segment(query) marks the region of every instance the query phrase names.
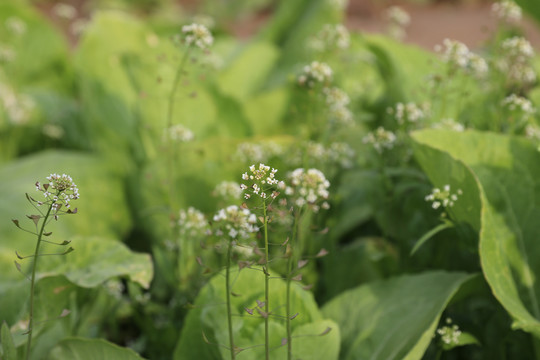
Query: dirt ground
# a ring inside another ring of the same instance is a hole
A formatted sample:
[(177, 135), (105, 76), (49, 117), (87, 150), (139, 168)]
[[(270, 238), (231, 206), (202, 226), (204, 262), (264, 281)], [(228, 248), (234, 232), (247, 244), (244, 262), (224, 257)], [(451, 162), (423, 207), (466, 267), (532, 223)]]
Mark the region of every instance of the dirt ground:
[[(405, 42), (418, 45), (429, 50), (433, 50), (434, 46), (441, 43), (446, 38), (462, 41), (472, 49), (480, 47), (489, 37), (496, 25), (496, 20), (491, 14), (490, 10), (493, 2), (489, 0), (434, 0), (425, 4), (419, 4), (411, 1), (403, 0), (397, 2), (378, 0), (349, 0), (346, 24), (349, 29), (368, 33), (379, 32), (385, 32), (384, 10), (391, 4), (397, 4), (407, 11), (411, 17), (411, 23), (406, 29)], [(73, 46), (77, 40), (69, 30), (69, 24), (65, 22), (59, 23), (52, 10), (55, 3), (61, 2), (74, 5), (80, 16), (84, 11), (87, 0), (46, 0), (38, 3), (38, 8), (48, 17), (59, 25), (66, 33)], [(247, 38), (263, 25), (271, 14), (267, 12), (230, 24), (231, 33), (243, 38)], [(530, 19), (525, 18), (520, 25), (531, 43), (540, 53), (540, 24)], [(178, 0), (180, 4), (185, 6), (188, 10), (196, 8), (197, 0)]]
[[(492, 2), (486, 1), (468, 4), (463, 2), (449, 1), (423, 5), (404, 3), (399, 5), (411, 15), (411, 23), (406, 30), (405, 42), (415, 44), (430, 50), (447, 38), (463, 42), (473, 49), (482, 46), (496, 27), (496, 20), (491, 13)], [(383, 16), (385, 7), (376, 4), (381, 1), (373, 0), (351, 0), (349, 5), (347, 23), (348, 28), (368, 32), (385, 32), (385, 25)], [(532, 20), (525, 17), (520, 25), (529, 40), (538, 51), (540, 48), (540, 25)]]

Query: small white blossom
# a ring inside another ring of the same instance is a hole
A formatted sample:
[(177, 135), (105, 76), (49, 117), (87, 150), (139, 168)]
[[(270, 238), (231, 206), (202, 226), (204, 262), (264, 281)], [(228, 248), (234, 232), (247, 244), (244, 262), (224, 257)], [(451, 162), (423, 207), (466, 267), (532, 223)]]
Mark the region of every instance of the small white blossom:
[(437, 45), (435, 48), (436, 51), (441, 53), (442, 60), (454, 69), (461, 69), (467, 73), (479, 78), (484, 77), (489, 70), (487, 62), (480, 56), (471, 52), (465, 44), (456, 40), (444, 39), (443, 41), (443, 45)]
[(53, 12), (59, 17), (67, 20), (71, 20), (75, 18), (77, 14), (77, 10), (71, 5), (63, 3), (57, 3), (53, 8)]
[(232, 239), (246, 239), (250, 237), (250, 234), (258, 231), (256, 224), (257, 220), (255, 214), (251, 213), (248, 209), (242, 209), (235, 205), (231, 205), (226, 208), (219, 210), (213, 218), (214, 222), (216, 222), (219, 227), (223, 229), (219, 233), (227, 234)]
[(377, 152), (381, 153), (385, 150), (388, 150), (393, 148), (397, 139), (395, 134), (393, 132), (385, 130), (383, 127), (378, 127), (375, 132), (371, 132), (366, 135), (363, 139), (363, 144), (370, 144), (374, 147)]
[(38, 202), (38, 206), (42, 205), (45, 203), (51, 204), (55, 218), (62, 207), (69, 209), (71, 200), (79, 199), (79, 191), (77, 186), (69, 175), (64, 174), (60, 175), (55, 173), (47, 176), (48, 183), (42, 184), (36, 181), (36, 190), (42, 192), (46, 199), (45, 202)]
[(405, 27), (409, 25), (411, 20), (409, 14), (404, 10), (400, 7), (396, 6), (390, 6), (385, 12), (385, 16), (388, 23), (388, 32), (390, 36), (394, 38), (399, 40), (404, 38), (405, 34)]
[(214, 196), (218, 196), (224, 199), (240, 199), (242, 195), (243, 190), (247, 190), (247, 186), (244, 184), (238, 184), (237, 182), (229, 181), (223, 181), (216, 186), (213, 192)]
[(426, 202), (432, 202), (432, 208), (437, 209), (441, 206), (445, 208), (449, 207), (453, 207), (455, 203), (458, 199), (458, 196), (462, 196), (462, 190), (458, 189), (456, 193), (452, 193), (449, 185), (448, 184), (443, 187), (443, 190), (438, 188), (434, 188), (430, 194), (424, 197)]
[(194, 139), (194, 135), (192, 131), (185, 127), (179, 124), (178, 124), (170, 127), (171, 128), (166, 129), (166, 133), (165, 136), (169, 137), (170, 140), (177, 142), (189, 142), (193, 140)]
[(242, 179), (250, 182), (250, 185), (242, 184), (244, 185), (240, 187), (245, 191), (244, 198), (248, 199), (252, 196), (246, 191), (250, 191), (254, 194), (264, 199), (271, 197), (273, 200), (278, 194), (274, 189), (280, 185), (281, 182), (274, 177), (278, 170), (270, 167), (262, 163), (260, 163), (258, 167), (252, 164), (249, 168), (249, 172), (242, 174)]
[(194, 23), (190, 25), (186, 25), (182, 27), (182, 32), (184, 36), (185, 43), (189, 46), (194, 45), (199, 48), (204, 50), (210, 47), (213, 43), (213, 38), (209, 30), (203, 25)]
[(12, 17), (7, 18), (5, 22), (5, 25), (8, 31), (17, 36), (23, 35), (27, 30), (27, 26), (25, 22), (19, 18), (14, 16), (10, 16)]
[(452, 321), (449, 317), (446, 320), (446, 325), (438, 329), (437, 330), (437, 334), (441, 336), (441, 338), (442, 342), (448, 345), (453, 344), (457, 344), (459, 343), (459, 339), (462, 333), (457, 325), (452, 325)]
[(393, 114), (398, 124), (402, 125), (408, 123), (418, 123), (426, 117), (428, 107), (425, 103), (422, 107), (410, 102), (405, 104), (401, 103), (396, 103), (395, 109), (390, 108), (386, 111), (390, 114)]
[(339, 49), (341, 50), (349, 48), (350, 44), (350, 35), (346, 27), (340, 24), (333, 25), (331, 24), (325, 24), (321, 30), (312, 38), (308, 41), (308, 47), (316, 51), (324, 52), (325, 51), (330, 51), (334, 49)]
[(501, 21), (507, 23), (519, 22), (522, 17), (522, 11), (520, 7), (513, 1), (504, 0), (499, 2), (494, 3), (491, 8), (492, 13)]
[(496, 63), (497, 68), (506, 76), (508, 82), (512, 84), (521, 86), (531, 84), (536, 81), (536, 73), (531, 63), (532, 60), (535, 54), (532, 46), (525, 38), (516, 36), (505, 40), (501, 44), (501, 57)]
[(293, 198), (293, 202), (296, 206), (301, 207), (307, 204), (315, 213), (320, 209), (319, 203), (323, 203), (325, 208), (330, 207), (326, 201), (329, 196), (328, 188), (330, 187), (330, 183), (319, 169), (310, 169), (306, 170), (302, 168), (298, 168), (289, 175), (289, 183), (290, 185), (285, 188), (285, 193)]
[(325, 86), (331, 82), (333, 74), (332, 70), (326, 63), (315, 61), (314, 60), (311, 64), (304, 66), (302, 74), (299, 75), (297, 80), (300, 85), (312, 88), (319, 84)]
[(180, 210), (177, 225), (178, 223), (179, 234), (182, 236), (197, 237), (205, 234), (208, 232), (209, 228), (208, 222), (204, 214), (200, 211), (190, 206), (187, 210), (183, 209)]

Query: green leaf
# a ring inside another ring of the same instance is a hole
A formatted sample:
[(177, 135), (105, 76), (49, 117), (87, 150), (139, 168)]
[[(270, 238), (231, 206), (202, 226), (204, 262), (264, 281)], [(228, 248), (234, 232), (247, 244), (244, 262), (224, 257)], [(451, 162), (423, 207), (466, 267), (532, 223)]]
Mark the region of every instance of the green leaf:
[(265, 80), (274, 65), (279, 53), (275, 46), (269, 43), (257, 41), (244, 46), (230, 65), (219, 74), (217, 81), (218, 85), (222, 92), (239, 100), (246, 100), (253, 96), (258, 89)]
[(443, 310), (462, 285), (474, 276), (463, 273), (451, 273), (438, 271), (414, 275), (406, 275), (364, 285), (340, 294), (323, 307), (323, 314), (338, 323), (341, 331), (341, 359), (368, 359), (372, 360), (413, 359), (421, 359), (433, 336)]
[(17, 360), (17, 352), (13, 340), (10, 330), (5, 320), (2, 324), (0, 332), (0, 337), (2, 345), (3, 353), (3, 360)]
[(39, 277), (63, 275), (70, 281), (79, 286), (88, 288), (95, 287), (114, 277), (126, 276), (132, 281), (138, 283), (144, 288), (148, 288), (153, 276), (152, 261), (149, 254), (138, 254), (131, 251), (123, 244), (112, 239), (96, 237), (74, 237), (72, 243), (76, 250), (66, 256), (50, 257), (40, 259)]
[[(481, 212), (476, 205), (469, 222), (480, 231), (480, 258), (484, 275), (495, 296), (514, 319), (513, 328), (525, 330), (540, 338), (540, 283), (536, 280), (540, 275), (540, 248), (537, 243), (540, 233), (538, 222), (540, 215), (540, 187), (537, 182), (540, 177), (540, 169), (537, 165), (540, 159), (540, 154), (532, 143), (524, 139), (489, 133), (481, 133), (473, 131), (462, 133), (426, 130), (414, 133), (413, 137), (416, 142), (416, 158), (432, 179), (438, 178), (436, 185), (443, 183), (442, 178), (455, 177), (450, 168), (462, 162), (469, 168), (469, 172), (477, 179), (476, 187), (467, 185), (462, 187), (464, 196), (457, 201), (453, 211), (455, 215), (467, 221), (464, 213), (467, 209), (460, 205), (462, 199), (465, 203), (473, 198), (481, 197)], [(481, 215), (481, 229), (476, 219)], [(435, 167), (435, 162), (439, 162), (439, 168)]]
[[(76, 235), (87, 236), (101, 236), (116, 239), (125, 235), (131, 225), (131, 218), (127, 207), (122, 177), (117, 164), (109, 162), (103, 158), (91, 155), (64, 151), (47, 151), (16, 160), (0, 168), (0, 176), (3, 180), (3, 185), (0, 189), (0, 219), (19, 218), (36, 211), (25, 198), (25, 192), (35, 191), (32, 195), (37, 198), (42, 195), (34, 190), (36, 181), (46, 181), (45, 177), (52, 173), (65, 173), (71, 175), (80, 190), (80, 199), (72, 201), (72, 206), (79, 208), (79, 214), (63, 216), (49, 224), (45, 230), (55, 233), (47, 239), (58, 242)], [(20, 276), (13, 266), (14, 252), (17, 251), (21, 254), (33, 254), (36, 237), (13, 226), (0, 226), (0, 261), (0, 271), (3, 275), (1, 280), (14, 279), (20, 280)], [(25, 218), (19, 222), (22, 228), (33, 229), (33, 222)], [(58, 253), (56, 248), (43, 253)]]
[(131, 349), (123, 348), (101, 339), (95, 339), (77, 338), (66, 338), (53, 348), (49, 354), (48, 359), (52, 360), (57, 359), (87, 360), (102, 359), (129, 360), (139, 360), (144, 358), (141, 357)]
[[(188, 315), (174, 354), (174, 359), (229, 359), (229, 351), (221, 346), (227, 346), (229, 342), (225, 301), (225, 291), (224, 276), (221, 274), (214, 277), (201, 291), (195, 302), (195, 306)], [(330, 320), (324, 320), (311, 294), (301, 288), (299, 284), (293, 283), (291, 289), (292, 314), (299, 313), (291, 322), (293, 334), (292, 347), (295, 358), (314, 359), (337, 359), (339, 351), (339, 340), (340, 332), (337, 324)], [(232, 297), (233, 327), (236, 348), (243, 349), (242, 356), (255, 359), (264, 358), (264, 336), (264, 322), (255, 308), (258, 301), (264, 301), (264, 273), (250, 269), (244, 269), (238, 273), (233, 272), (234, 284), (232, 290), (236, 295)], [(270, 284), (270, 306), (272, 313), (269, 319), (271, 359), (286, 359), (287, 350), (283, 340), (286, 336), (285, 319), (286, 283), (278, 278), (272, 278)]]

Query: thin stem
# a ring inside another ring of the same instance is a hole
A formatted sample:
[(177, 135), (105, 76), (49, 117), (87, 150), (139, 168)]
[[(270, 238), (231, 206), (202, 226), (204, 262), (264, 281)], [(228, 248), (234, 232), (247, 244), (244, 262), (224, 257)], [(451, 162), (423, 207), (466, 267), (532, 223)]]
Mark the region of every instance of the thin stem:
[(229, 241), (226, 264), (226, 292), (227, 314), (228, 322), (229, 340), (229, 344), (231, 356), (231, 359), (234, 360), (236, 355), (234, 342), (232, 321), (231, 302), (230, 276), (230, 271), (231, 255), (233, 243), (232, 241)]
[(294, 252), (296, 242), (297, 234), (298, 223), (299, 223), (300, 212), (298, 212), (294, 218), (292, 239), (291, 240), (292, 246), (290, 247), (291, 251), (289, 255), (288, 262), (288, 271), (286, 287), (286, 310), (287, 346), (287, 359), (292, 360), (292, 340), (291, 317), (291, 303), (290, 292), (292, 277), (293, 268), (293, 264), (295, 259)]
[(267, 210), (266, 203), (266, 199), (263, 199), (263, 208), (264, 228), (265, 250), (265, 314), (266, 312), (265, 321), (265, 356), (266, 360), (269, 360), (269, 353), (270, 349), (269, 344), (269, 274), (270, 276), (268, 267), (269, 261), (268, 231)]
[(46, 223), (49, 216), (52, 210), (54, 203), (51, 203), (46, 214), (42, 223), (41, 228), (39, 232), (34, 255), (34, 260), (32, 264), (31, 289), (30, 287), (30, 303), (28, 333), (28, 338), (26, 352), (26, 360), (30, 359), (32, 336), (33, 332), (33, 328), (34, 320), (33, 322), (34, 308), (34, 303), (35, 281), (37, 264), (40, 246)]
[[(190, 53), (191, 48), (189, 46), (185, 52), (177, 69), (169, 97), (166, 122), (166, 133), (172, 128), (175, 99), (178, 88), (184, 69), (185, 65)], [(175, 162), (177, 158), (176, 148), (173, 147), (171, 143), (170, 135), (167, 133), (165, 137), (166, 151), (168, 155), (169, 163), (167, 167), (169, 186), (169, 203), (171, 210), (173, 209), (175, 200), (174, 188), (174, 176)]]

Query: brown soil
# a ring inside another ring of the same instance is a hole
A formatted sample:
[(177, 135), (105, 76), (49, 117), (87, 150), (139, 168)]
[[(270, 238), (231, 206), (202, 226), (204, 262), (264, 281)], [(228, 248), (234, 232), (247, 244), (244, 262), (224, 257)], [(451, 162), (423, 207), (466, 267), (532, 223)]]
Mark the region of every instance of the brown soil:
[[(452, 0), (431, 2), (423, 5), (402, 0), (400, 6), (410, 14), (412, 20), (406, 31), (405, 42), (418, 45), (429, 50), (433, 50), (434, 46), (441, 43), (446, 38), (462, 41), (472, 48), (477, 48), (483, 45), (493, 32), (496, 26), (496, 20), (490, 13), (492, 1), (486, 0)], [(388, 5), (389, 1), (371, 0), (349, 0), (346, 23), (347, 27), (352, 30), (374, 33), (385, 32), (384, 10)], [(66, 0), (62, 1), (48, 0), (41, 0), (37, 6), (43, 13), (65, 31), (72, 44), (76, 44), (76, 38), (69, 32), (69, 23), (53, 14), (52, 8), (55, 3), (62, 2), (74, 5), (80, 14), (88, 11), (87, 0)], [(255, 33), (272, 14), (265, 12), (231, 24), (230, 29), (233, 34), (245, 39)], [(540, 49), (540, 25), (526, 18), (520, 25), (526, 36), (536, 49)], [(180, 4), (185, 6), (189, 10), (195, 9), (198, 0), (179, 0)]]

